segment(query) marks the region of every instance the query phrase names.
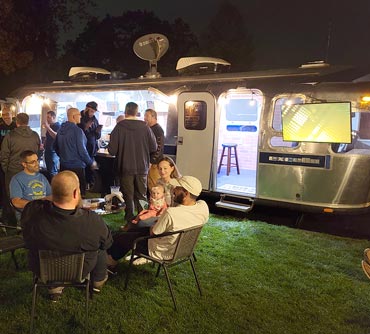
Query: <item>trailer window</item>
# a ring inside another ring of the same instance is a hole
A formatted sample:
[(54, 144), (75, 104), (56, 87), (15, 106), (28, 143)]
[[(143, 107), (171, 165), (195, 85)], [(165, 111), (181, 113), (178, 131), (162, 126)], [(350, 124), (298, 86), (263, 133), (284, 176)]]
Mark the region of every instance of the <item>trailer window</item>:
[(283, 141), (282, 134), (282, 106), (287, 103), (297, 104), (305, 102), (303, 97), (283, 97), (275, 100), (273, 114), (272, 124), (272, 128), (276, 131), (280, 133), (272, 137), (269, 144), (273, 147), (288, 147), (292, 148), (298, 146), (298, 142), (293, 142)]
[(185, 101), (184, 112), (184, 125), (185, 129), (190, 130), (204, 130), (206, 127), (207, 103), (203, 101), (187, 101), (186, 103)]

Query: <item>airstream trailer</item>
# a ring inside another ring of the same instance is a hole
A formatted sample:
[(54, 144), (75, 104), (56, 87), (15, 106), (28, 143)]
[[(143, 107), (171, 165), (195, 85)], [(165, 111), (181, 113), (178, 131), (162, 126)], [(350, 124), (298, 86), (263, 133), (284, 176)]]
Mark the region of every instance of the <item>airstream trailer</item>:
[[(99, 120), (104, 130), (103, 146), (109, 139), (109, 134), (115, 125), (115, 118), (124, 112), (125, 104), (130, 101), (137, 102), (142, 113), (147, 108), (154, 108), (158, 114), (158, 121), (165, 131), (165, 153), (174, 157), (183, 175), (194, 175), (201, 180), (204, 194), (212, 195), (218, 206), (248, 212), (256, 203), (294, 208), (303, 211), (354, 213), (367, 211), (370, 205), (370, 83), (365, 80), (334, 82), (332, 78), (345, 69), (318, 64), (291, 69), (284, 69), (238, 73), (221, 73), (228, 63), (219, 59), (188, 58), (179, 61), (178, 69), (181, 75), (174, 77), (161, 77), (151, 68), (152, 72), (138, 79), (65, 81), (25, 86), (16, 90), (8, 100), (13, 102), (18, 112), (23, 111), (30, 115), (32, 128), (41, 134), (43, 130), (41, 125), (45, 113), (51, 109), (56, 111), (61, 122), (70, 106), (83, 109), (86, 103), (91, 100), (98, 102)], [(85, 71), (99, 73), (99, 68)]]

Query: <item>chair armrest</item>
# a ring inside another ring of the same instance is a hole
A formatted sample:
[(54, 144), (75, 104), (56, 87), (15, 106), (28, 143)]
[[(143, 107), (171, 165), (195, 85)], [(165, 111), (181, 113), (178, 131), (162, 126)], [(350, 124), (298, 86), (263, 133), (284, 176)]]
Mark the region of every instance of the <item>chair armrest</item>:
[(145, 236), (139, 237), (136, 239), (135, 239), (133, 244), (132, 251), (135, 251), (136, 249), (137, 243), (142, 242), (140, 241), (152, 239), (159, 238), (171, 235), (183, 233), (182, 232), (186, 230), (177, 230), (179, 231), (167, 232), (161, 234), (149, 236)]
[(8, 225), (1, 223), (0, 224), (0, 228), (4, 228), (15, 229), (19, 229), (19, 227)]

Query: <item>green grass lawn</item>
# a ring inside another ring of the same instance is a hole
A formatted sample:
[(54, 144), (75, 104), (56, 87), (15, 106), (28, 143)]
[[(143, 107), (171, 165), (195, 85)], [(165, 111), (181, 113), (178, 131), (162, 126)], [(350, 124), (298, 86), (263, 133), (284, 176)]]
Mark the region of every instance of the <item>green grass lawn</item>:
[[(272, 333), (294, 333), (357, 334), (370, 332), (370, 283), (362, 272), (360, 263), (363, 251), (369, 244), (367, 240), (350, 239), (267, 224), (262, 222), (213, 215), (203, 231), (196, 251), (197, 258), (196, 267), (204, 295), (199, 297), (189, 264), (171, 268), (170, 272), (179, 308), (178, 312), (174, 312), (172, 303), (163, 273), (157, 278), (151, 265), (136, 267), (132, 274), (128, 291), (123, 290), (127, 262), (120, 263), (118, 276), (108, 281), (100, 295), (95, 295), (90, 305), (90, 333), (128, 333), (132, 334), (159, 333)], [(31, 300), (32, 274), (26, 270), (26, 251), (19, 251), (18, 257), (22, 263), (22, 270), (16, 271), (9, 255), (0, 256), (0, 334), (26, 333), (29, 328)], [(82, 292), (75, 289), (66, 289), (61, 301), (56, 304), (49, 303), (43, 290), (38, 300), (38, 318), (35, 323), (36, 333), (84, 333), (84, 297)], [(116, 230), (122, 220), (122, 214), (104, 216), (111, 228)]]

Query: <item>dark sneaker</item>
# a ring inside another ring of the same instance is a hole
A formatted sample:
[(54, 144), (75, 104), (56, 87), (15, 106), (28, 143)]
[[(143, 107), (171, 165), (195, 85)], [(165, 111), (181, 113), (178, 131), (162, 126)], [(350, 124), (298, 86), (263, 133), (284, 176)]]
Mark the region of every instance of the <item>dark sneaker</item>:
[(93, 292), (99, 294), (101, 292), (101, 288), (93, 287)]
[(49, 299), (50, 297), (51, 302), (55, 303), (59, 301), (61, 299), (62, 293), (55, 293), (53, 294), (49, 294)]
[(119, 273), (117, 271), (117, 267), (115, 266), (108, 266), (107, 268), (107, 272), (109, 276), (115, 276)]

